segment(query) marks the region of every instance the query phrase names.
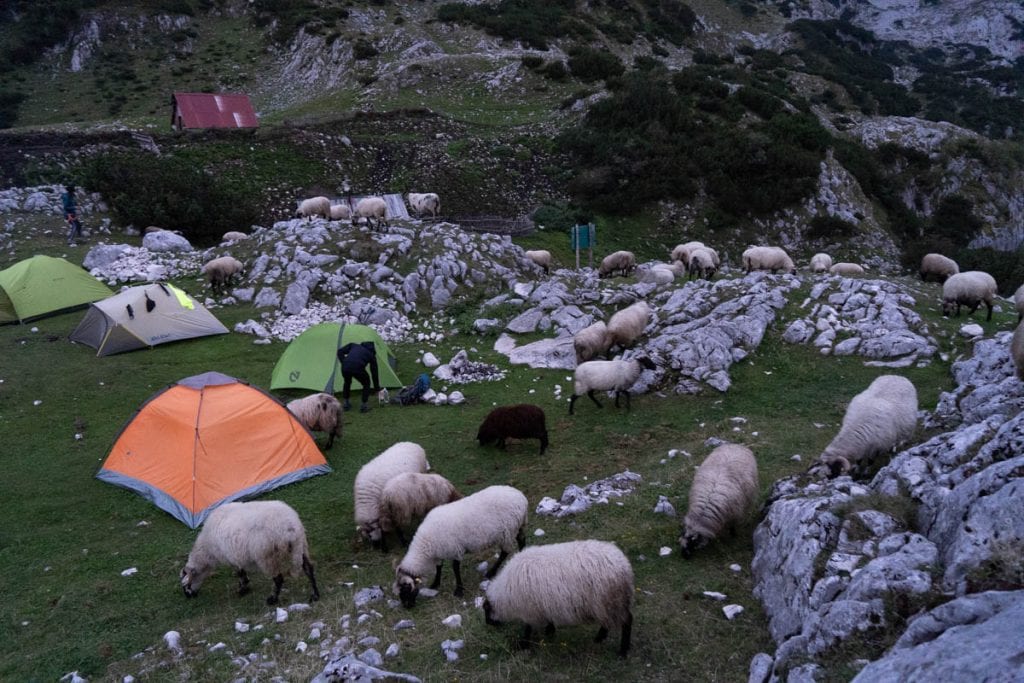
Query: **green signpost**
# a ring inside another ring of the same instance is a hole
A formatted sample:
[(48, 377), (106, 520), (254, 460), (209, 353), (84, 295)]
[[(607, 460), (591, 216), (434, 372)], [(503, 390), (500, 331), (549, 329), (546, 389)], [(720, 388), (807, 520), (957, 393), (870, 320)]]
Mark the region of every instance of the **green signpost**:
[(576, 268), (579, 269), (580, 265), (580, 250), (584, 248), (588, 249), (588, 267), (593, 267), (593, 250), (596, 240), (596, 227), (591, 223), (574, 225), (571, 229), (571, 248), (575, 251), (576, 259)]

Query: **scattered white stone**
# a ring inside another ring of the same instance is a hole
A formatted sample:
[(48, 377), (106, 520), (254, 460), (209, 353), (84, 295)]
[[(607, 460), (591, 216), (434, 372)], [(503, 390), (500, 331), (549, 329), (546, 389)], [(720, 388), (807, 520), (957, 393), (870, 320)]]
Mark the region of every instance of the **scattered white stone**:
[(545, 531), (539, 528), (534, 531), (534, 536), (536, 537), (540, 537), (545, 535)]
[(478, 609), (482, 609), (484, 601), (484, 597), (482, 596), (477, 596), (474, 600), (474, 606)]
[(662, 547), (661, 547), (659, 551), (659, 555), (664, 557), (669, 555), (672, 553), (672, 549), (670, 547), (664, 546)]
[(441, 647), (448, 661), (455, 661), (459, 658), (457, 651), (461, 649), (464, 645), (464, 641), (460, 639), (455, 641), (449, 640), (442, 641)]
[(738, 564), (731, 564), (730, 566), (729, 564), (729, 569), (734, 572), (740, 572), (742, 571), (742, 567)]
[(299, 653), (305, 653), (308, 648), (307, 642), (300, 641), (296, 644), (295, 651)]
[(489, 567), (489, 563), (487, 561), (483, 561), (478, 564), (476, 568), (478, 572), (482, 574), (486, 573)]
[(30, 331), (33, 333), (37, 333), (39, 330), (39, 328), (34, 326), (35, 327), (32, 327)]
[(234, 628), (236, 632), (243, 633), (248, 632), (251, 627), (248, 623), (240, 621), (236, 621), (234, 624)]
[(426, 588), (422, 588), (419, 593), (419, 597), (430, 598), (435, 597), (438, 593), (437, 589)]
[(984, 330), (981, 325), (975, 323), (963, 325), (960, 330), (961, 335), (966, 338), (971, 338), (983, 335), (984, 334)]
[(288, 611), (282, 608), (276, 608), (275, 613), (275, 623), (282, 623), (288, 620)]
[(675, 458), (679, 453), (679, 449), (670, 449), (667, 453), (668, 458), (671, 459)]
[(791, 459), (789, 460), (796, 462), (800, 462), (802, 458), (801, 459), (801, 455), (797, 454), (795, 454), (789, 458)]
[(453, 614), (444, 619), (440, 622), (450, 628), (456, 628), (462, 626), (462, 619), (461, 615), (457, 614)]
[(400, 646), (396, 643), (391, 643), (387, 648), (384, 654), (385, 658), (393, 658), (397, 657), (400, 651)]
[(730, 604), (732, 605), (727, 605), (722, 608), (725, 615), (727, 619), (732, 620), (744, 611), (744, 607), (734, 604)]
[(132, 576), (138, 572), (138, 570), (135, 566), (122, 571), (120, 574), (124, 577)]
[(480, 655), (480, 659), (485, 661), (488, 659), (488, 655), (485, 653), (481, 653)]
[(33, 405), (36, 406), (37, 406), (41, 405), (42, 401), (42, 400), (37, 399), (33, 401)]
[(403, 619), (398, 622), (394, 625), (393, 630), (397, 631), (402, 630), (414, 628), (415, 624), (412, 620), (408, 619)]
[(706, 597), (714, 600), (723, 601), (728, 597), (723, 593), (712, 591), (704, 591), (702, 594)]
[(180, 644), (180, 633), (176, 631), (172, 630), (164, 633), (163, 639), (169, 649), (179, 654), (182, 650)]
[(307, 611), (311, 609), (310, 605), (306, 603), (293, 603), (286, 608), (290, 612), (296, 612)]
[(224, 649), (228, 646), (223, 642), (219, 642), (207, 648), (209, 652), (216, 652)]
[(61, 683), (87, 683), (88, 679), (84, 678), (80, 676), (77, 670), (65, 675), (60, 679)]
[(309, 635), (307, 639), (312, 641), (321, 639), (321, 629), (317, 627), (313, 627), (310, 631)]

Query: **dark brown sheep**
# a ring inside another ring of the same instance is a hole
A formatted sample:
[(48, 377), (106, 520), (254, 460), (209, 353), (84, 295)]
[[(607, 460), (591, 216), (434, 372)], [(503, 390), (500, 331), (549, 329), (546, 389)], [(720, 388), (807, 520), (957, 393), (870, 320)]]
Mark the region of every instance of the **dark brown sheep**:
[(531, 404), (518, 404), (514, 405), (497, 407), (488, 414), (480, 426), (478, 431), (477, 438), (481, 446), (491, 442), (496, 442), (499, 447), (505, 448), (505, 438), (538, 438), (540, 442), (540, 454), (544, 453), (548, 445), (548, 435), (546, 427), (544, 411), (539, 407)]

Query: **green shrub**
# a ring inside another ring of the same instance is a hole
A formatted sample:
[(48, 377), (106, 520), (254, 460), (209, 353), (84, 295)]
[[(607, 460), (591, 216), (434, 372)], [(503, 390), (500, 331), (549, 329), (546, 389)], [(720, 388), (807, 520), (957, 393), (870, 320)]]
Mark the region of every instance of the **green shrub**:
[(585, 82), (603, 80), (620, 75), (625, 71), (625, 67), (616, 55), (605, 49), (597, 49), (585, 46), (575, 46), (569, 50), (568, 66), (573, 76)]
[(375, 46), (368, 39), (360, 37), (353, 44), (353, 57), (357, 60), (363, 60), (372, 58), (378, 56), (379, 52)]
[(1000, 293), (1004, 296), (1011, 296), (1024, 281), (1024, 246), (1014, 251), (1002, 251), (991, 248), (965, 249), (943, 252), (952, 256), (957, 262), (962, 273), (969, 270), (979, 270), (987, 272), (995, 278)]
[(445, 3), (438, 8), (437, 19), (444, 22), (466, 23), (476, 26), (495, 36), (518, 40), (537, 49), (546, 50), (550, 39), (565, 37), (571, 30), (569, 22), (576, 3), (572, 0), (501, 0), (497, 5), (469, 5), (458, 3)]
[(857, 226), (853, 223), (833, 216), (828, 216), (816, 215), (811, 219), (807, 233), (808, 237), (814, 239), (835, 239), (848, 237), (854, 234)]
[(543, 68), (538, 70), (539, 73), (552, 80), (557, 81), (563, 81), (567, 79), (569, 75), (569, 72), (564, 62), (559, 60), (555, 60), (546, 64)]
[(180, 230), (189, 240), (198, 245), (216, 244), (224, 232), (250, 226), (257, 220), (259, 208), (253, 197), (191, 163), (170, 155), (129, 154), (120, 152), (100, 155), (85, 162), (78, 172), (83, 186), (101, 193), (111, 209), (123, 223), (141, 227), (153, 225)]
[(20, 104), (26, 99), (26, 95), (20, 92), (4, 90), (6, 91), (0, 91), (0, 129), (9, 128), (13, 126), (17, 120)]
[(521, 58), (521, 62), (527, 69), (535, 70), (542, 66), (544, 62), (542, 57), (535, 55), (523, 55)]

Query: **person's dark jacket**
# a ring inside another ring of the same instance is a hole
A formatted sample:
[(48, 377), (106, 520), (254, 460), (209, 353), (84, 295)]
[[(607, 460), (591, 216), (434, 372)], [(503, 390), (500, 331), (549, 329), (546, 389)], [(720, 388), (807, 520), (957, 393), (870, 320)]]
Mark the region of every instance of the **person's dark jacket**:
[(353, 374), (359, 372), (368, 366), (372, 377), (374, 386), (379, 386), (378, 369), (376, 361), (376, 348), (374, 342), (368, 341), (360, 343), (350, 343), (345, 345), (338, 350), (337, 356), (344, 374)]

